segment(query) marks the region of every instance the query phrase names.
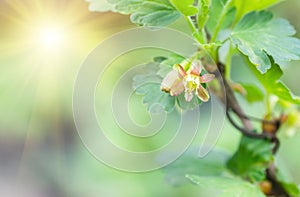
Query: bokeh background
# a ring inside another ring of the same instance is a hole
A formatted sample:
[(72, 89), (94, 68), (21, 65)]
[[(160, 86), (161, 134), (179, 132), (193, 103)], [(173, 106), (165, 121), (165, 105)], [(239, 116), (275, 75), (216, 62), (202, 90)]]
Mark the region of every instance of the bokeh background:
[[(72, 92), (75, 79), (81, 64), (91, 51), (104, 39), (117, 32), (134, 27), (130, 22), (128, 16), (111, 13), (95, 13), (88, 10), (89, 4), (83, 0), (0, 0), (0, 169), (0, 196), (21, 197), (29, 196), (33, 197), (37, 196), (50, 197), (71, 196), (77, 197), (110, 196), (114, 197), (133, 196), (145, 197), (156, 196), (199, 196), (202, 188), (189, 184), (178, 187), (173, 187), (166, 182), (164, 173), (160, 170), (146, 173), (127, 173), (113, 169), (99, 162), (86, 150), (77, 133), (73, 119), (72, 108)], [(282, 144), (278, 156), (277, 161), (291, 179), (300, 185), (300, 167), (299, 146), (300, 134), (288, 139), (281, 133)], [(300, 37), (300, 0), (287, 0), (271, 8), (276, 16), (287, 18), (299, 32), (296, 36)], [(227, 122), (216, 146), (232, 153), (238, 146), (239, 134)], [(291, 88), (295, 94), (300, 95), (299, 80), (300, 62), (292, 62), (284, 68), (285, 73), (282, 79)], [(136, 113), (146, 113), (138, 98), (134, 98), (138, 107), (134, 109)], [(256, 104), (247, 107), (252, 114), (259, 114), (260, 104)], [(234, 67), (233, 78), (237, 80), (242, 68)], [(126, 138), (116, 135), (115, 139), (124, 144), (128, 144)], [(171, 26), (179, 30), (183, 24), (181, 20)], [(49, 39), (49, 34), (56, 35), (55, 39)], [(106, 122), (107, 125), (115, 125), (114, 122)], [(145, 144), (140, 143), (138, 147), (142, 149)], [(200, 143), (196, 138), (194, 144)], [(102, 91), (103, 98), (107, 94)], [(125, 64), (131, 64), (128, 59)], [(143, 122), (148, 118), (138, 120)], [(116, 68), (116, 72), (121, 71)]]

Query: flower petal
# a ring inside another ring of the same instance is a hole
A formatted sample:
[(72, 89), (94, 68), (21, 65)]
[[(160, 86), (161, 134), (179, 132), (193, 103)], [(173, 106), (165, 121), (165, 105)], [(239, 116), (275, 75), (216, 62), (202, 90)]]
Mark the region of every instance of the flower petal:
[(186, 91), (185, 94), (185, 99), (188, 103), (189, 102), (192, 100), (193, 96), (193, 92), (190, 92)]
[(176, 70), (180, 78), (184, 78), (182, 77), (186, 76), (187, 73), (185, 71), (183, 67), (179, 64), (175, 64), (173, 67), (174, 70)]
[(179, 80), (176, 80), (173, 84), (170, 89), (170, 95), (172, 96), (176, 96), (182, 93), (184, 90), (185, 89), (182, 79), (177, 79)]
[(174, 69), (168, 73), (161, 83), (161, 90), (167, 92), (168, 94), (169, 92), (171, 96), (174, 96), (178, 95), (183, 92), (184, 88), (183, 82), (183, 74), (185, 74), (185, 72), (182, 67), (178, 64), (180, 66), (176, 66), (176, 68), (174, 64)]
[(189, 73), (195, 75), (199, 76), (200, 74), (202, 69), (202, 65), (200, 61), (198, 60), (194, 61), (193, 61), (189, 70)]
[(202, 85), (199, 85), (196, 91), (196, 94), (201, 101), (206, 102), (208, 101), (210, 97), (208, 92), (204, 87), (203, 89)]
[(213, 74), (205, 74), (201, 76), (200, 77), (200, 83), (207, 83), (211, 81), (215, 78), (215, 75)]
[(176, 70), (173, 70), (169, 72), (163, 80), (161, 84), (161, 90), (164, 91), (168, 93), (170, 92), (171, 88), (175, 81), (179, 79), (178, 74)]

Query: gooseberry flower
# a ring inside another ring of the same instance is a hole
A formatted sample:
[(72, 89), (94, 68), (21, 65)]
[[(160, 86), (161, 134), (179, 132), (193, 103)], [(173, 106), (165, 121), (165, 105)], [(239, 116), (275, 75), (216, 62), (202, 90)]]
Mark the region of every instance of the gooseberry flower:
[(173, 66), (173, 70), (169, 72), (163, 80), (161, 84), (161, 90), (171, 94), (171, 96), (176, 96), (180, 94), (184, 91), (185, 93), (185, 100), (189, 103), (192, 99), (194, 94), (198, 96), (198, 98), (204, 102), (206, 102), (209, 100), (209, 96), (208, 91), (201, 85), (207, 83), (214, 79), (215, 76), (212, 74), (207, 74), (201, 75), (202, 67), (201, 62), (199, 61), (193, 61), (189, 69), (186, 72), (184, 69), (180, 64), (176, 64)]

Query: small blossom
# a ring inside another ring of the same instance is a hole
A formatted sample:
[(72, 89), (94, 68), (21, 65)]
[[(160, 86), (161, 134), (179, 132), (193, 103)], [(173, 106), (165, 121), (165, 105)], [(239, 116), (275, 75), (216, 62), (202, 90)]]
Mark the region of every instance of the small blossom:
[(176, 96), (180, 94), (184, 91), (185, 93), (185, 98), (188, 103), (192, 100), (194, 94), (198, 96), (198, 98), (204, 102), (206, 102), (209, 100), (209, 96), (208, 92), (201, 84), (207, 83), (214, 79), (215, 76), (212, 74), (205, 74), (201, 76), (201, 72), (202, 68), (201, 63), (200, 61), (194, 61), (191, 65), (191, 66), (186, 72), (184, 69), (180, 64), (176, 64), (173, 66), (173, 70), (169, 72), (163, 80), (161, 84), (161, 90), (166, 91), (164, 92), (170, 93), (171, 96)]

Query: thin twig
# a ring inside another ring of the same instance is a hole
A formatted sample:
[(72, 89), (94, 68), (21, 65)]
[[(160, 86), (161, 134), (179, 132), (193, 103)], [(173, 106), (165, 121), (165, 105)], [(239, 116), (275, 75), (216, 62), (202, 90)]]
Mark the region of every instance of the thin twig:
[[(220, 100), (223, 102), (226, 107), (226, 114), (229, 121), (232, 125), (244, 135), (253, 138), (270, 140), (274, 145), (272, 152), (274, 156), (279, 148), (280, 142), (276, 135), (278, 129), (279, 129), (280, 125), (280, 121), (274, 121), (262, 120), (258, 118), (252, 117), (247, 116), (239, 104), (229, 84), (224, 76), (225, 72), (225, 67), (222, 63), (218, 63), (218, 69), (213, 69), (212, 65), (204, 65), (206, 69), (210, 72), (214, 73), (220, 85), (225, 91), (225, 95), (220, 96)], [(287, 191), (283, 188), (277, 179), (276, 173), (276, 169), (273, 162), (266, 170), (266, 177), (272, 184), (272, 196), (277, 197), (288, 197), (290, 196)], [(252, 119), (264, 123), (275, 124), (277, 130), (273, 133), (268, 133), (264, 132), (262, 133), (258, 133), (254, 130), (250, 119)], [(234, 120), (231, 115), (232, 112), (235, 113), (242, 123), (243, 126), (239, 126)]]

